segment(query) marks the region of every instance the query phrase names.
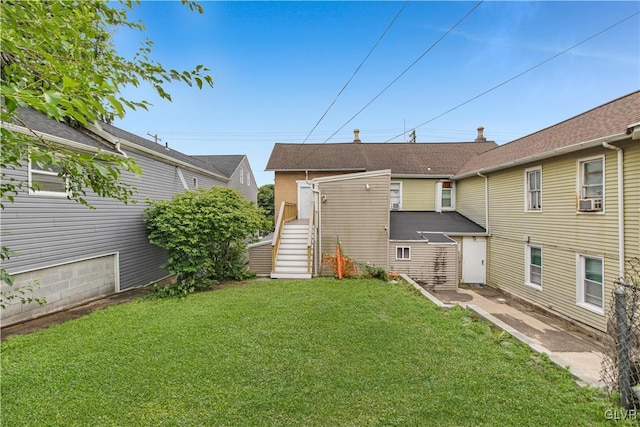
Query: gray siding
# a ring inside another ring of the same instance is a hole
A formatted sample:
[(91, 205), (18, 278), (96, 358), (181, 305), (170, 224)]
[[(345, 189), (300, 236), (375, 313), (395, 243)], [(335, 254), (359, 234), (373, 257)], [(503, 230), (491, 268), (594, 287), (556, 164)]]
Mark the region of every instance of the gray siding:
[[(424, 241), (389, 241), (389, 267), (392, 272), (406, 274), (429, 289), (440, 290), (457, 290), (458, 276), (458, 251), (456, 243), (431, 243)], [(396, 260), (396, 247), (411, 247), (411, 260)]]
[[(342, 248), (346, 255), (360, 262), (366, 262), (377, 266), (388, 267), (388, 241), (390, 174), (377, 175), (335, 180), (318, 183), (321, 195), (326, 197), (326, 201), (320, 204), (321, 216), (321, 252), (335, 255), (336, 238), (340, 240)], [(365, 184), (370, 186), (366, 189)]]
[[(247, 199), (257, 204), (257, 197), (258, 189), (247, 157), (245, 156), (230, 177), (229, 186), (236, 189)], [(241, 183), (240, 176), (242, 172), (243, 177)]]
[[(181, 192), (185, 191), (175, 166), (153, 159), (129, 149), (126, 153), (136, 160), (143, 172), (141, 177), (136, 178), (129, 174), (123, 175), (123, 181), (132, 184), (140, 191), (135, 197), (137, 203), (125, 205), (120, 202), (90, 194), (86, 198), (96, 209), (91, 210), (61, 196), (29, 195), (26, 189), (16, 197), (14, 203), (8, 203), (2, 215), (3, 246), (7, 246), (20, 255), (4, 263), (4, 267), (11, 273), (23, 272), (84, 258), (119, 252), (120, 266), (120, 288), (124, 289), (147, 284), (169, 274), (160, 266), (166, 261), (165, 251), (148, 242), (143, 210), (147, 207), (146, 199), (155, 200), (168, 199)], [(180, 167), (189, 189), (193, 189), (193, 177), (197, 177), (199, 188), (226, 184), (203, 174)], [(22, 180), (27, 179), (27, 167), (20, 170), (6, 171), (12, 176)]]

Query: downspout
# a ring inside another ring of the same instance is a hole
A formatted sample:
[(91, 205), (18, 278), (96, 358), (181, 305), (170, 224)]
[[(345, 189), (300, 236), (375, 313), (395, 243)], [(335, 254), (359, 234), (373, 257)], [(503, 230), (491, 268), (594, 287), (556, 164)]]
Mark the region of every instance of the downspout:
[(486, 234), (488, 237), (489, 233), (489, 200), (488, 181), (488, 177), (485, 175), (483, 175), (479, 172), (477, 172), (477, 176), (484, 178), (485, 182), (485, 219), (486, 223), (485, 226)]
[[(318, 249), (318, 253), (314, 255), (314, 268), (316, 275), (319, 275), (320, 266), (319, 265), (319, 261), (321, 257), (322, 252), (321, 245), (322, 245), (321, 238), (321, 202), (321, 198), (320, 191), (316, 188), (314, 184), (311, 184), (312, 193), (317, 194), (317, 200), (314, 196), (314, 203), (317, 208), (317, 229), (318, 231), (315, 237), (315, 242), (317, 242)], [(315, 215), (315, 211), (311, 214)]]
[(115, 144), (115, 150), (123, 156), (123, 157), (128, 158), (127, 154), (123, 151), (121, 149), (120, 141), (118, 140)]
[(619, 257), (619, 277), (624, 277), (625, 267), (625, 252), (624, 229), (624, 183), (623, 178), (624, 164), (623, 149), (612, 145), (605, 141), (602, 142), (602, 147), (617, 151), (617, 170), (618, 216), (618, 235)]

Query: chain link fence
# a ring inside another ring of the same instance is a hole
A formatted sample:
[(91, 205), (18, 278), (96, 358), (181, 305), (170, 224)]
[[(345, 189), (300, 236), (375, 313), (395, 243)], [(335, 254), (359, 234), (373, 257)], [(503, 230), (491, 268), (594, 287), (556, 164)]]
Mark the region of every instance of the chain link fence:
[(601, 378), (611, 392), (619, 395), (621, 408), (640, 410), (640, 258), (633, 258), (627, 264), (625, 276), (614, 281), (615, 287), (608, 312), (606, 341), (603, 356)]

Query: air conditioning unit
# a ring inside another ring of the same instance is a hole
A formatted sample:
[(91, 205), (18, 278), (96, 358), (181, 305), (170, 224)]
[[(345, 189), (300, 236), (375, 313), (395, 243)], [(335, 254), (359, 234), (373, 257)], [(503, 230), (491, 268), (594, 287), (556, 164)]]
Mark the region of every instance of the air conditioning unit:
[(578, 210), (582, 212), (587, 212), (602, 211), (602, 199), (598, 198), (591, 198), (589, 199), (579, 199), (578, 204)]
[(391, 203), (391, 210), (399, 210), (400, 208), (400, 204), (398, 203)]

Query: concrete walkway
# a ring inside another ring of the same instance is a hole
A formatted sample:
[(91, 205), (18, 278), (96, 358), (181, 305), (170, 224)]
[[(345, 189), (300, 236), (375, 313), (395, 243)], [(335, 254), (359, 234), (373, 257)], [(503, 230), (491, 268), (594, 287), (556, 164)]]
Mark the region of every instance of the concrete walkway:
[(452, 291), (427, 291), (407, 277), (402, 276), (425, 296), (441, 307), (449, 307), (458, 305), (471, 311), (528, 345), (536, 352), (547, 354), (552, 361), (561, 367), (567, 367), (579, 384), (600, 387), (604, 386), (600, 379), (603, 345), (596, 339), (569, 327), (559, 320), (534, 311), (523, 305), (511, 300), (495, 290), (487, 287), (463, 289)]

